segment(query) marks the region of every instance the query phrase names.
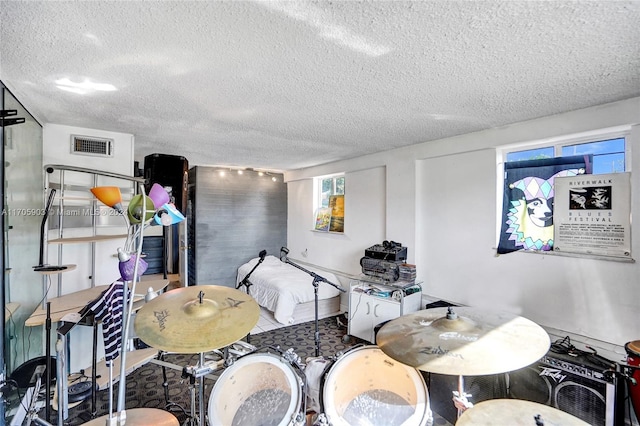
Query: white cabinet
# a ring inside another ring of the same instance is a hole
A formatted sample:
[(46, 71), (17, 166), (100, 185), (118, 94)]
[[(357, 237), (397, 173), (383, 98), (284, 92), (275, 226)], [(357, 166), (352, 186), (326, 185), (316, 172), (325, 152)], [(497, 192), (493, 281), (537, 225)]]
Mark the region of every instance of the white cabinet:
[(375, 344), (375, 327), (383, 322), (397, 318), (406, 314), (418, 311), (421, 307), (421, 283), (396, 282), (392, 283), (363, 280), (351, 280), (349, 291), (349, 309), (348, 334)]

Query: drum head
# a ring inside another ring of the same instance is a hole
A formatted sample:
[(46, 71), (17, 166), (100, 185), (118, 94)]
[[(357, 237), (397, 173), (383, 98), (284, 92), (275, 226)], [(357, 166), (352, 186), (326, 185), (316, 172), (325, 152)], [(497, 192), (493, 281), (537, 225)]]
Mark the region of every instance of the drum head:
[(208, 422), (210, 426), (228, 425), (233, 426), (283, 426), (288, 424), (298, 415), (301, 404), (302, 385), (292, 366), (285, 360), (275, 355), (266, 353), (264, 354), (252, 354), (242, 357), (224, 371), (214, 385), (210, 397), (208, 409)]
[(333, 364), (326, 377), (323, 390), (323, 398), (325, 415), (332, 426), (345, 425), (376, 424), (413, 426), (426, 424), (431, 417), (427, 388), (422, 375), (415, 369), (390, 358), (376, 346), (366, 346), (354, 350), (344, 355)]

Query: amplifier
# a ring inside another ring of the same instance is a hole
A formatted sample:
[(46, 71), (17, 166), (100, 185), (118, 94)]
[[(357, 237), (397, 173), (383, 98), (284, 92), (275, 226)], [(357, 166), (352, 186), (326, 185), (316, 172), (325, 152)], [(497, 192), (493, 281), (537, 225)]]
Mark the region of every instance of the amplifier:
[(377, 244), (365, 249), (365, 257), (395, 262), (398, 261), (405, 261), (407, 258), (407, 248), (401, 246), (401, 244), (393, 242), (388, 242), (381, 244)]
[(382, 279), (388, 281), (397, 281), (400, 276), (400, 266), (403, 262), (393, 262), (364, 256), (359, 260), (362, 268), (362, 272), (366, 275)]
[(554, 407), (583, 420), (591, 425), (600, 426), (612, 426), (620, 424), (620, 414), (616, 409), (616, 382), (610, 374), (605, 374), (606, 368), (590, 362), (587, 357), (556, 353), (550, 351), (542, 359), (527, 367), (507, 374), (508, 394), (510, 398), (533, 401)]

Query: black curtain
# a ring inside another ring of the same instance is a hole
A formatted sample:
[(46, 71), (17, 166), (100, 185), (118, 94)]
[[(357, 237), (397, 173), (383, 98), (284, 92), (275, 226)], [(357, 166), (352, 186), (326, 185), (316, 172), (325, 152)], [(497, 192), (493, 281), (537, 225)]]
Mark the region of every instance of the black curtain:
[(520, 250), (541, 251), (548, 251), (553, 250), (553, 217), (554, 181), (555, 177), (572, 176), (580, 174), (590, 174), (592, 166), (592, 155), (585, 155), (510, 162), (505, 163), (505, 176), (503, 196), (503, 203), (502, 224), (497, 253), (502, 254)]

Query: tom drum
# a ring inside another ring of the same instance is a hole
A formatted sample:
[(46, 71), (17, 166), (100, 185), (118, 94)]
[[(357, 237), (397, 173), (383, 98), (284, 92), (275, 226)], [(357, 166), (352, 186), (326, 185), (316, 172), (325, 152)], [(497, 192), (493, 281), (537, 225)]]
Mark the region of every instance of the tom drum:
[(289, 362), (280, 356), (269, 353), (250, 354), (240, 358), (225, 370), (216, 381), (211, 392), (208, 407), (208, 426), (228, 425), (233, 426), (280, 426), (304, 424), (305, 420), (303, 409), (303, 381)]
[(637, 418), (640, 419), (640, 340), (632, 341), (625, 344), (625, 349), (627, 353), (627, 363), (631, 368), (630, 374), (635, 381), (635, 384), (628, 382), (629, 394), (631, 398), (635, 413)]
[(324, 415), (331, 426), (367, 425), (392, 425), (419, 426), (431, 424), (432, 418), (427, 387), (423, 378), (418, 370), (392, 359), (376, 346), (364, 346), (351, 350), (340, 357), (330, 367), (323, 384), (322, 397)]

